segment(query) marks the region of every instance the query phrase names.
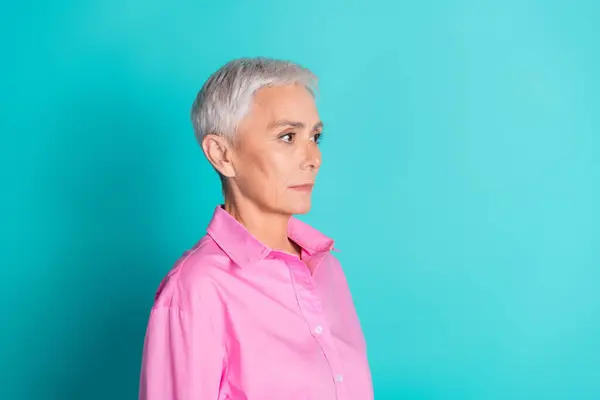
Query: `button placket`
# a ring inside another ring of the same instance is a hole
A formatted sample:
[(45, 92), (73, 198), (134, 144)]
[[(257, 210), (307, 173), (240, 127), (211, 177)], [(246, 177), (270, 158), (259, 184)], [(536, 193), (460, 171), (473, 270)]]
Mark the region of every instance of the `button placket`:
[(327, 329), (324, 311), (314, 283), (313, 279), (305, 265), (300, 261), (288, 266), (293, 277), (300, 302), (301, 311), (309, 326), (312, 334), (322, 351), (329, 365), (333, 380), (336, 388), (337, 396), (339, 400), (346, 399), (346, 391), (343, 384), (343, 376), (341, 366), (338, 355), (331, 332)]

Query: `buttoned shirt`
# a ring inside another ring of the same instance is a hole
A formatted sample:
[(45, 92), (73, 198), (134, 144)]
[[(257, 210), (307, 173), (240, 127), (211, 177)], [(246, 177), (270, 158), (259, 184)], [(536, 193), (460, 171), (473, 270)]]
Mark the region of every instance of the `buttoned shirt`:
[(222, 207), (217, 206), (208, 228), (206, 235), (180, 257), (159, 286), (149, 317), (144, 344), (139, 396), (140, 400), (306, 400), (369, 400), (373, 398), (371, 374), (367, 357), (365, 340), (344, 273), (333, 251), (333, 240), (296, 218), (291, 216), (288, 225), (288, 237), (301, 247), (301, 257), (269, 248), (259, 241)]

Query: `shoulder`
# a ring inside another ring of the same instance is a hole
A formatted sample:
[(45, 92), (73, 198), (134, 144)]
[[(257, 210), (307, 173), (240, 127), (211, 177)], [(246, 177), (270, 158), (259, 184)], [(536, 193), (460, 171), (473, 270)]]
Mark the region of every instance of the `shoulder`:
[(328, 263), (334, 264), (341, 267), (340, 260), (339, 262), (339, 258), (334, 254), (340, 251), (336, 249), (333, 249), (327, 253), (326, 259)]
[(157, 291), (153, 308), (170, 307), (189, 311), (200, 306), (205, 309), (208, 303), (216, 303), (220, 301), (219, 293), (223, 275), (228, 273), (232, 265), (231, 261), (212, 239), (208, 236), (204, 236), (196, 245), (182, 254), (176, 261), (171, 269), (161, 282)]
[(333, 284), (346, 286), (347, 282), (346, 275), (341, 263), (337, 256), (331, 250), (322, 258), (316, 271), (320, 277), (329, 281)]
[[(332, 269), (341, 274), (344, 274), (343, 268), (340, 261), (333, 251), (330, 251), (327, 255), (324, 260), (328, 267), (328, 268)], [(335, 250), (336, 253), (338, 251), (336, 250)]]

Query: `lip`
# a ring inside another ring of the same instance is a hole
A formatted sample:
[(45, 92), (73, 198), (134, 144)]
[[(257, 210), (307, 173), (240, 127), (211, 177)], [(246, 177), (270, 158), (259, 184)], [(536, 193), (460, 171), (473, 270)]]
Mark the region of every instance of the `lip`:
[(314, 184), (310, 183), (309, 184), (305, 184), (290, 186), (290, 190), (291, 189), (302, 191), (311, 191), (313, 188)]

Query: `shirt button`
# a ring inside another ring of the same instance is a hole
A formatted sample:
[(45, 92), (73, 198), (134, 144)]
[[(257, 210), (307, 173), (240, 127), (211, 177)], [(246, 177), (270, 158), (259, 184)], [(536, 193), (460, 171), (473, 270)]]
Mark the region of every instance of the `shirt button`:
[(343, 381), (343, 375), (341, 374), (337, 374), (335, 377), (336, 382), (338, 382), (338, 383)]
[(318, 325), (320, 326), (316, 326), (316, 329), (315, 327), (314, 332), (318, 335), (322, 334), (323, 330), (322, 326)]

